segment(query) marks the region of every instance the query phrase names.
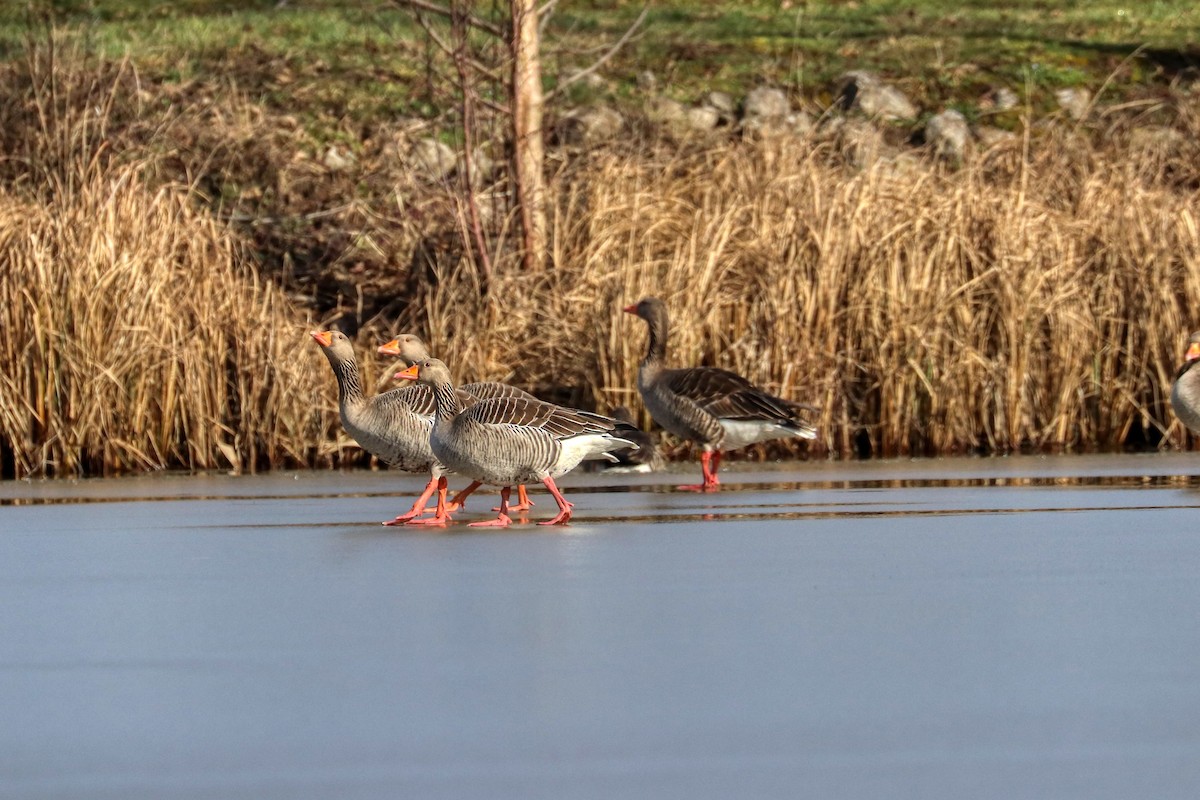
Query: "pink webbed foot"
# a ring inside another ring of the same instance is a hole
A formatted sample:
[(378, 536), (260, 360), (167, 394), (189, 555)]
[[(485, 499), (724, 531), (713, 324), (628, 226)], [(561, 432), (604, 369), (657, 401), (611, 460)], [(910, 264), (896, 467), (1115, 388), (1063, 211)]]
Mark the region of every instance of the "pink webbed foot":
[(433, 517), (422, 519), (410, 519), (404, 524), (411, 525), (446, 525), (451, 519), (447, 510), (445, 499), (447, 483), (445, 476), (438, 478), (437, 485), (437, 500), (436, 511)]
[(707, 484), (683, 485), (676, 486), (676, 489), (681, 491), (700, 492), (714, 492), (719, 490), (719, 485), (716, 483)]
[[(437, 489), (439, 484), (439, 479), (432, 477), (420, 496), (415, 500), (413, 505), (409, 511), (396, 517), (392, 520), (383, 522), (383, 526), (394, 526), (404, 524), (416, 517), (420, 516), (425, 511), (428, 501)], [(441, 504), (442, 497), (439, 494), (439, 507)]]
[(566, 524), (572, 517), (572, 513), (571, 509), (572, 503), (568, 503), (568, 508), (560, 510), (557, 516), (552, 519), (538, 522), (539, 525), (549, 525)]
[(571, 518), (572, 514), (571, 509), (574, 505), (566, 500), (556, 486), (551, 477), (546, 477), (543, 482), (554, 498), (559, 508), (559, 512), (553, 519), (539, 522), (538, 525), (547, 525), (566, 524)]
[(506, 514), (502, 513), (495, 519), (469, 523), (469, 527), (508, 527), (511, 523), (511, 518)]
[(506, 527), (511, 524), (511, 519), (506, 512), (509, 510), (508, 502), (510, 494), (510, 488), (506, 486), (501, 489), (501, 503), (498, 509), (499, 515), (496, 519), (472, 523), (469, 524), (470, 527)]
[(393, 520), (381, 522), (383, 526), (396, 526), (404, 524), (423, 513), (424, 509), (420, 512), (410, 511), (396, 517)]
[(431, 517), (420, 519), (411, 519), (405, 524), (410, 525), (437, 525), (444, 526), (448, 523), (453, 521), (448, 513), (436, 514)]

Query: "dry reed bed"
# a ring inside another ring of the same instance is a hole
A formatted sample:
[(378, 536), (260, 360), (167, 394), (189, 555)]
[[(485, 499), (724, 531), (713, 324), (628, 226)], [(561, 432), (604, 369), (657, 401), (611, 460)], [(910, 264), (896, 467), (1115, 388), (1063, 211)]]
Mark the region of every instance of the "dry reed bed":
[[(464, 379), (508, 379), (603, 408), (620, 403), (640, 408), (633, 387), (645, 326), (619, 309), (647, 294), (664, 296), (673, 311), (672, 358), (678, 364), (715, 364), (736, 369), (775, 391), (820, 406), (821, 441), (808, 452), (899, 454), (1046, 447), (1106, 448), (1150, 440), (1184, 441), (1164, 399), (1200, 297), (1197, 116), (1185, 108), (1174, 122), (1185, 134), (1156, 149), (1120, 123), (1105, 134), (1060, 127), (977, 154), (956, 170), (911, 157), (855, 164), (847, 142), (783, 140), (601, 149), (569, 158), (551, 182), (553, 268), (534, 275), (520, 272), (510, 252), (500, 254), (486, 293), (469, 261), (439, 267), (439, 281), (417, 286), (399, 319), (373, 321), (359, 335), (368, 386), (388, 383), (369, 345), (405, 327), (423, 333)], [(0, 106), (5, 154), (0, 171), (0, 469), (9, 474), (84, 474), (167, 467), (252, 469), (295, 464), (332, 464), (354, 456), (337, 427), (335, 384), (293, 306), (251, 267), (247, 234), (215, 220), (197, 186), (221, 187), (248, 173), (278, 176), (268, 195), (302, 198), (354, 182), (343, 174), (322, 188), (320, 171), (305, 165), (293, 190), (285, 168), (265, 160), (296, 153), (277, 125), (278, 145), (221, 150), (247, 163), (231, 168), (208, 143), (225, 135), (217, 122), (189, 145), (177, 145), (187, 107), (157, 116), (137, 107), (138, 83), (118, 67), (62, 75), (34, 63), (17, 99)], [(398, 174), (393, 166), (367, 165), (371, 190), (331, 222), (403, 265), (423, 238), (462, 226), (449, 212), (457, 201)], [(264, 141), (272, 119), (237, 106), (205, 119), (227, 118), (230, 141)], [(393, 222), (395, 201), (423, 210)]]
[(941, 169), (927, 162), (880, 160), (864, 168), (849, 168), (834, 144), (788, 141), (727, 145), (659, 158), (593, 153), (567, 183), (556, 184), (555, 271), (547, 276), (502, 275), (485, 301), (474, 299), (469, 276), (439, 284), (424, 306), (430, 332), (449, 342), (450, 357), (460, 364), (516, 364), (517, 379), (531, 385), (565, 383), (589, 387), (599, 406), (636, 402), (632, 389), (645, 335), (641, 323), (618, 310), (648, 293), (666, 298), (672, 310), (671, 357), (678, 364), (715, 364), (737, 370), (777, 392), (821, 406), (819, 452), (893, 454), (1064, 447), (1107, 448), (1183, 435), (1165, 401), (1184, 340), (1200, 309), (1200, 245), (1195, 188), (1160, 181), (1163, 155), (1125, 146), (1130, 137), (1117, 130), (1102, 146), (1065, 129), (1041, 134), (1032, 144), (1017, 140), (977, 156), (963, 169)]
[(15, 475), (102, 473), (170, 467), (241, 469), (274, 464), (307, 463), (321, 454), (332, 422), (313, 410), (310, 386), (321, 377), (318, 365), (296, 353), (304, 332), (276, 288), (261, 283), (240, 265), (239, 250), (230, 232), (197, 209), (184, 188), (172, 184), (153, 189), (142, 183), (137, 164), (79, 182), (39, 204), (0, 193), (0, 257), (5, 269), (0, 284), (0, 364), (0, 447)]

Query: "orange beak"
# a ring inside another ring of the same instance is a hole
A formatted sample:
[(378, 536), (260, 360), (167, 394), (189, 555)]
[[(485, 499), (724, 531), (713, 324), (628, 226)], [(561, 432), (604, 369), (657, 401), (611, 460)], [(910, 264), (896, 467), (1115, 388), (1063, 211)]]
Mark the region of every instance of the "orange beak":
[(1190, 344), (1185, 356), (1186, 361), (1190, 362), (1200, 357), (1200, 342), (1195, 342)]
[(315, 341), (323, 347), (329, 347), (332, 342), (332, 331), (311, 332), (310, 334)]
[(395, 356), (400, 356), (399, 345), (399, 338), (392, 340), (389, 342), (378, 347), (377, 352), (382, 355)]
[(399, 372), (395, 373), (394, 378), (397, 379), (416, 380), (418, 377), (419, 367), (415, 364)]
[(637, 314), (637, 304), (633, 304), (622, 309), (625, 313)]

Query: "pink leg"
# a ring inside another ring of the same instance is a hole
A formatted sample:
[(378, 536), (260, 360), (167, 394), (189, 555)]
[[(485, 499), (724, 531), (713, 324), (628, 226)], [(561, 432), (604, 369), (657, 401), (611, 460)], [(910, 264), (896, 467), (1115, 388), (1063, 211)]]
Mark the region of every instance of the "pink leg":
[(407, 524), (412, 525), (444, 525), (451, 520), (447, 511), (445, 500), (447, 489), (447, 480), (445, 476), (438, 478), (438, 497), (435, 516), (429, 518), (408, 520)]
[(507, 513), (511, 487), (506, 486), (501, 489), (501, 503), (499, 509), (499, 516), (494, 520), (485, 521), (470, 523), (470, 527), (506, 527), (512, 522)]
[(447, 512), (452, 513), (465, 508), (465, 499), (472, 493), (482, 485), (480, 481), (474, 481), (451, 500), (446, 507)]
[(409, 511), (396, 517), (392, 520), (381, 523), (386, 526), (393, 526), (401, 524), (418, 516), (423, 513), (430, 497), (433, 495), (438, 483), (438, 478), (431, 477), (423, 492), (417, 499)]
[(722, 457), (721, 451), (713, 451), (708, 479), (706, 483), (709, 491), (717, 491), (720, 482), (717, 473)]
[[(509, 512), (527, 511), (535, 505), (528, 497), (525, 486), (522, 484), (517, 486), (518, 498), (518, 504), (509, 508)], [(498, 507), (492, 510), (499, 511)]]
[(718, 491), (719, 481), (717, 474), (717, 468), (721, 458), (720, 453), (705, 450), (701, 455), (701, 462), (703, 478), (703, 483), (696, 485), (685, 485), (677, 487), (681, 490), (701, 492)]
[(565, 524), (570, 520), (572, 515), (571, 510), (572, 504), (568, 502), (558, 490), (552, 478), (548, 476), (543, 481), (543, 482), (554, 498), (559, 508), (559, 514), (551, 520), (543, 521), (537, 524), (544, 525)]

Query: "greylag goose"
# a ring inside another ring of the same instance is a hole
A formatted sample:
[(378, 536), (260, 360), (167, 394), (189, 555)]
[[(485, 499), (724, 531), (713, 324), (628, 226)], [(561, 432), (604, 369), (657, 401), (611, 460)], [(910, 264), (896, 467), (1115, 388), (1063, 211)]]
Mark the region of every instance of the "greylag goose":
[[(416, 334), (404, 333), (377, 348), (378, 354), (398, 357), (408, 368), (431, 357), (423, 341)], [(496, 382), (478, 382), (460, 385), (457, 389), (479, 400), (502, 397), (517, 397), (533, 400), (538, 399), (521, 389), (507, 384)], [(514, 506), (510, 507), (509, 511), (525, 511), (536, 505), (529, 499), (524, 485), (520, 483), (517, 487), (518, 503)], [(448, 511), (454, 511), (460, 508), (464, 499), (482, 484), (476, 480), (445, 506)]]
[(1193, 432), (1200, 434), (1200, 369), (1196, 368), (1200, 360), (1200, 330), (1190, 335), (1184, 363), (1177, 370), (1171, 392), (1171, 405), (1177, 417)]
[(716, 491), (719, 485), (718, 472), (722, 451), (736, 449), (757, 442), (786, 437), (815, 439), (818, 431), (803, 416), (817, 409), (766, 393), (736, 373), (713, 367), (669, 369), (664, 365), (669, 326), (666, 305), (658, 298), (648, 297), (622, 310), (646, 320), (649, 332), (647, 351), (639, 367), (637, 382), (639, 392), (653, 419), (666, 430), (681, 438), (693, 441), (701, 446), (702, 485), (679, 487), (697, 491)]
[[(393, 468), (414, 473), (430, 472), (430, 480), (409, 511), (382, 524), (391, 526), (409, 522), (420, 524), (415, 518), (422, 514), (445, 472), (434, 456), (429, 441), (435, 407), (433, 392), (425, 386), (407, 386), (368, 398), (363, 391), (352, 343), (346, 335), (338, 331), (328, 330), (309, 334), (321, 347), (336, 377), (339, 390), (339, 412), (343, 427), (361, 447)], [(463, 491), (448, 508), (441, 494), (435, 519), (444, 522), (448, 513), (461, 503), (469, 492)], [(475, 398), (464, 394), (460, 401), (468, 405), (475, 402)]]
[[(571, 470), (587, 457), (603, 457), (610, 451), (634, 444), (619, 435), (623, 424), (599, 415), (568, 409), (531, 398), (492, 398), (464, 408), (445, 364), (435, 359), (418, 362), (395, 376), (433, 387), (436, 410), (430, 443), (436, 458), (448, 467), (479, 482), (502, 486), (498, 518), (470, 524), (474, 526), (507, 526), (510, 522), (508, 501), (512, 485), (540, 479), (554, 498), (560, 512), (552, 519), (538, 523), (543, 525), (562, 524), (570, 520), (572, 505), (564, 499), (553, 479)], [(439, 483), (439, 493), (445, 493), (444, 478)]]

